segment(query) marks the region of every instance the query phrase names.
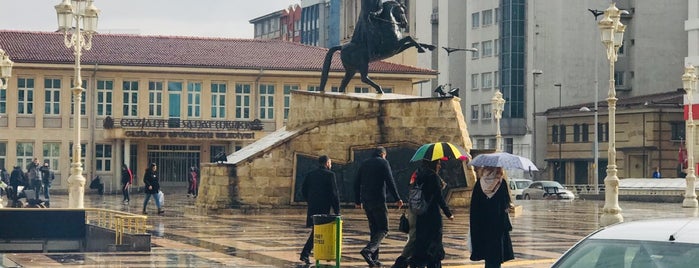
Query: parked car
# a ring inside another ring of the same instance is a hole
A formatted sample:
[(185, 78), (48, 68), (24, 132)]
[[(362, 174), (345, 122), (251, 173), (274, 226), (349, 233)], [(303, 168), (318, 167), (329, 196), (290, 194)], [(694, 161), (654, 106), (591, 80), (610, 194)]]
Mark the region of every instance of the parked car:
[(572, 192), (566, 189), (559, 183), (555, 181), (535, 181), (527, 188), (523, 190), (522, 194), (524, 199), (563, 199), (572, 200), (576, 197)]
[(581, 240), (563, 254), (552, 266), (556, 268), (621, 267), (643, 268), (670, 267), (674, 268), (695, 267), (699, 264), (699, 226), (699, 218), (688, 218), (658, 219), (633, 221), (614, 224), (596, 231)]
[(522, 193), (525, 188), (529, 187), (529, 185), (533, 182), (532, 180), (515, 178), (510, 178), (509, 181), (510, 192), (513, 199), (522, 199)]

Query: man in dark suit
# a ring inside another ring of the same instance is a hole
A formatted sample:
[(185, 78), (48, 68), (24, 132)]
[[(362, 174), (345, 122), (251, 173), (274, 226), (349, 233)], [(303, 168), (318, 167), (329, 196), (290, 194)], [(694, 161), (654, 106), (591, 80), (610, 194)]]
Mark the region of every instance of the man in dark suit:
[(403, 206), (403, 202), (399, 196), (389, 163), (386, 159), (386, 151), (384, 147), (377, 147), (372, 158), (365, 160), (361, 165), (357, 174), (354, 187), (356, 208), (364, 208), (368, 220), (370, 232), (370, 241), (360, 252), (365, 261), (372, 267), (382, 265), (378, 260), (379, 250), (379, 245), (388, 232), (388, 213), (386, 205), (386, 187), (397, 201), (396, 204), (399, 208)]
[[(307, 174), (302, 187), (302, 194), (308, 205), (307, 210), (307, 218), (306, 227), (314, 227), (312, 216), (318, 214), (329, 214), (331, 206), (336, 215), (340, 214), (339, 197), (336, 181), (335, 173), (330, 170), (332, 165), (331, 160), (328, 156), (323, 155), (318, 158), (319, 168)], [(309, 254), (313, 248), (313, 240), (314, 232), (313, 228), (300, 254), (300, 260), (306, 264), (310, 264)]]

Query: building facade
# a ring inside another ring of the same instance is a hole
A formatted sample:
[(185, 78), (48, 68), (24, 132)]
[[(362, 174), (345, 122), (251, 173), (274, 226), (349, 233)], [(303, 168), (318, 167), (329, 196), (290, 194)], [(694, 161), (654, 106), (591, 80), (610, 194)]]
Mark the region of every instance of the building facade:
[[(431, 21), (430, 25), (418, 24), (414, 34), (418, 39), (427, 40), (440, 47), (463, 48), (479, 48), (478, 53), (441, 51), (437, 53), (418, 55), (418, 66), (440, 70), (440, 76), (429, 84), (427, 91), (443, 84), (461, 88), (462, 108), (470, 126), (475, 149), (494, 149), (496, 127), (492, 112), (491, 98), (496, 90), (501, 90), (506, 100), (501, 126), (504, 146), (503, 150), (531, 158), (543, 172), (542, 179), (554, 179), (545, 175), (558, 159), (548, 153), (551, 132), (546, 117), (534, 116), (552, 108), (605, 100), (608, 92), (609, 66), (601, 41), (597, 23), (601, 17), (596, 18), (588, 9), (604, 11), (610, 5), (609, 1), (485, 0), (467, 1), (433, 0), (418, 2), (416, 21)], [(678, 0), (660, 1), (616, 1), (617, 7), (630, 12), (620, 20), (627, 26), (622, 49), (614, 71), (618, 98), (635, 97), (673, 90), (681, 86), (682, 62), (687, 53), (688, 31), (690, 37), (697, 32), (687, 14), (697, 16), (697, 1)]]
[[(231, 153), (286, 125), (291, 91), (298, 90), (317, 91), (320, 79), (320, 70), (326, 50), (283, 41), (209, 38), (118, 35), (98, 35), (93, 38), (93, 48), (83, 54), (82, 68), (84, 91), (80, 111), (82, 152), (85, 174), (88, 179), (100, 175), (105, 182), (107, 191), (118, 189), (121, 162), (129, 165), (139, 179), (149, 163), (157, 163), (165, 185), (186, 185), (187, 168), (209, 161), (219, 152)], [(42, 161), (48, 161), (56, 173), (55, 189), (66, 188), (74, 136), (71, 85), (74, 74), (74, 58), (71, 50), (64, 47), (61, 33), (0, 31), (0, 45), (16, 64), (8, 88), (0, 91), (0, 165), (9, 168), (16, 165), (23, 167), (35, 157)], [(413, 95), (413, 82), (434, 77), (434, 71), (380, 62), (371, 66), (372, 77), (392, 92)], [(337, 87), (344, 72), (337, 55), (331, 68), (329, 85)], [(355, 78), (347, 89), (356, 92), (368, 92), (368, 86)]]
[(291, 5), (285, 9), (273, 12), (250, 20), (249, 22), (254, 25), (254, 39), (260, 39), (284, 40), (286, 41), (299, 43), (301, 40), (301, 29), (300, 25), (301, 21), (301, 6), (297, 4), (295, 5)]

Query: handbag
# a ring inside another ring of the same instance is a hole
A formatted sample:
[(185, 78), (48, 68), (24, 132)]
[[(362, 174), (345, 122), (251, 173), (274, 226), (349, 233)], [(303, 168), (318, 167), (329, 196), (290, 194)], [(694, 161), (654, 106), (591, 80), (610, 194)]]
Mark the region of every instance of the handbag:
[(159, 201), (162, 207), (164, 204), (164, 193), (161, 191), (160, 191), (157, 193)]
[(410, 230), (410, 224), (406, 215), (405, 210), (404, 210), (401, 216), (399, 221), (399, 225), (398, 229), (399, 231), (407, 234)]

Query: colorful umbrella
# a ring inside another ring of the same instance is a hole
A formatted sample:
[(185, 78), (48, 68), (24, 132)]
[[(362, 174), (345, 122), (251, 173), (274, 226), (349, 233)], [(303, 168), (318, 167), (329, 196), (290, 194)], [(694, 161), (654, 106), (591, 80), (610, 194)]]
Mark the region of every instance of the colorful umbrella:
[(459, 159), (470, 158), (470, 157), (463, 148), (448, 142), (439, 142), (435, 143), (425, 144), (418, 148), (413, 157), (411, 158), (410, 162), (418, 161), (423, 159), (433, 161), (447, 157), (445, 158)]
[(468, 164), (474, 166), (480, 166), (501, 167), (507, 169), (516, 169), (537, 171), (538, 170), (536, 166), (532, 161), (527, 158), (503, 152), (496, 153), (484, 154), (477, 156)]

